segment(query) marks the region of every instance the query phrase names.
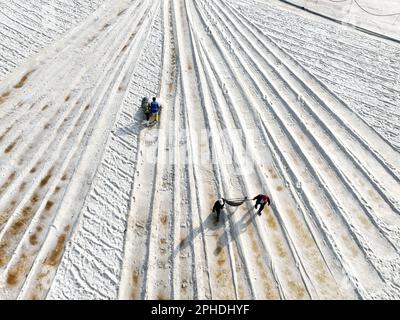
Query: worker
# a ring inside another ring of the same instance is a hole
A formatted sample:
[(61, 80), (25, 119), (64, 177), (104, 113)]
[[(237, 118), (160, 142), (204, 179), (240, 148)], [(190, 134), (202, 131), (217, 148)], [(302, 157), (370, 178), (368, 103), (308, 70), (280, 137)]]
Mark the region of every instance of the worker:
[(265, 194), (260, 194), (253, 198), (253, 200), (256, 200), (255, 209), (257, 209), (258, 205), (260, 206), (257, 213), (259, 216), (267, 203), (269, 207), (270, 205), (270, 198)]
[(225, 203), (225, 199), (221, 198), (215, 202), (215, 203), (212, 210), (214, 212), (216, 212), (216, 221), (219, 222), (219, 218), (221, 210), (224, 208)]

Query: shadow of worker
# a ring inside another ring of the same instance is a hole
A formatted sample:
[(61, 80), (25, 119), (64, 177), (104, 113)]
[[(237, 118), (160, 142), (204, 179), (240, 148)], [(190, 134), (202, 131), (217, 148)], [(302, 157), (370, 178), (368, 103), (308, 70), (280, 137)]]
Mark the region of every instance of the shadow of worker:
[[(222, 226), (221, 221), (218, 224), (216, 221), (216, 215), (214, 212), (210, 212), (206, 219), (202, 221), (200, 225), (187, 235), (187, 237), (182, 239), (181, 240), (177, 247), (174, 249), (173, 256), (174, 258), (180, 252), (184, 250), (194, 243), (193, 242), (200, 234), (204, 234), (206, 236), (207, 231), (214, 231), (218, 229)], [(221, 213), (220, 220), (223, 214), (223, 211), (221, 211)]]
[[(239, 220), (228, 228), (225, 228), (223, 234), (218, 238), (217, 243), (217, 247), (214, 252), (215, 256), (219, 254), (225, 246), (228, 246), (230, 242), (234, 241), (236, 242), (241, 234), (245, 232), (250, 224), (255, 223), (255, 219), (256, 215), (254, 213), (254, 209), (250, 208)], [(228, 219), (232, 218), (229, 215)]]
[[(238, 209), (238, 207), (230, 210), (228, 214), (226, 208), (222, 210), (220, 216), (220, 220), (218, 223), (216, 220), (216, 212), (211, 212), (204, 221), (185, 238), (181, 240), (178, 246), (174, 250), (173, 255), (175, 258), (177, 254), (193, 244), (193, 242), (200, 234), (204, 234), (204, 236), (213, 236), (218, 237), (218, 234), (206, 234), (210, 231), (212, 232), (217, 230), (226, 225), (225, 220), (230, 218)], [(254, 211), (250, 210), (246, 213), (243, 216), (233, 227), (236, 231), (234, 234), (230, 234), (231, 227), (225, 228), (223, 234), (218, 238), (217, 242), (217, 246), (214, 252), (215, 255), (218, 255), (222, 248), (228, 244), (230, 240), (234, 239), (235, 240), (238, 235), (246, 230), (247, 226), (253, 221), (254, 215), (250, 214)]]

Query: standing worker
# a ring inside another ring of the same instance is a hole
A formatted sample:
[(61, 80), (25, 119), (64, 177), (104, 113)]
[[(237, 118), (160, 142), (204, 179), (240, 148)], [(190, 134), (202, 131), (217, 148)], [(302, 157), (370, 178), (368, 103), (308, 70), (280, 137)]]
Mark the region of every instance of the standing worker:
[(151, 110), (149, 100), (147, 97), (144, 97), (142, 100), (142, 108), (146, 118), (146, 124), (149, 125), (150, 116), (151, 114)]
[(215, 212), (216, 212), (217, 216), (217, 222), (219, 222), (220, 211), (224, 208), (225, 203), (225, 199), (221, 198), (217, 200), (214, 205), (212, 211)]
[(159, 103), (156, 101), (156, 97), (153, 97), (152, 101), (150, 105), (151, 111), (155, 118), (155, 121), (158, 122), (158, 119), (160, 107)]
[(261, 215), (261, 211), (264, 209), (265, 205), (265, 204), (269, 204), (267, 205), (270, 206), (270, 200), (268, 196), (269, 195), (264, 194), (260, 194), (253, 198), (253, 200), (256, 200), (255, 209), (257, 209), (257, 206), (260, 205), (260, 206), (257, 213), (259, 215)]

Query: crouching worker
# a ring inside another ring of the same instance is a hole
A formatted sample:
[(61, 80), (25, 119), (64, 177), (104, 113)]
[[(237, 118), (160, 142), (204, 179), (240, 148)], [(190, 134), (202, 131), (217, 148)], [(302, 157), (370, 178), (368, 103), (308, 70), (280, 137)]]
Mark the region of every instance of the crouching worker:
[(148, 126), (149, 122), (151, 114), (151, 109), (148, 97), (144, 97), (142, 100), (142, 101), (141, 105), (146, 118), (146, 122)]
[(219, 222), (219, 218), (221, 210), (223, 209), (225, 204), (225, 200), (223, 198), (219, 198), (215, 203), (213, 207), (213, 212), (216, 212), (216, 220), (217, 224)]
[(256, 200), (255, 208), (256, 210), (258, 205), (260, 206), (257, 213), (259, 216), (267, 203), (269, 207), (270, 205), (270, 200), (268, 196), (264, 194), (260, 194), (253, 198), (253, 200)]

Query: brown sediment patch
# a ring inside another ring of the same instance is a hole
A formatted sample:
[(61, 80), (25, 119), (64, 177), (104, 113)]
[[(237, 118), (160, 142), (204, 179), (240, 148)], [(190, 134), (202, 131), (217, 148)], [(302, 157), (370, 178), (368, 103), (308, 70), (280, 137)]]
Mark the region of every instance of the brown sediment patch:
[(188, 70), (192, 70), (193, 68), (191, 64), (188, 65)]
[(85, 108), (84, 110), (87, 111), (90, 107), (89, 103)]
[(4, 151), (5, 154), (7, 154), (11, 152), (13, 150), (17, 143), (18, 139), (15, 140), (15, 141), (8, 145), (6, 149)]
[(4, 138), (7, 134), (8, 134), (12, 127), (8, 127), (5, 131), (0, 137), (0, 143)]
[(37, 236), (36, 234), (32, 234), (29, 238), (29, 240), (30, 244), (34, 246), (35, 244), (36, 246), (38, 242), (37, 240)]
[(295, 298), (297, 299), (301, 299), (305, 297), (305, 294), (306, 292), (304, 287), (298, 283), (293, 281), (289, 281), (288, 284), (289, 289), (295, 294)]
[(139, 279), (139, 275), (137, 271), (134, 271), (132, 275), (132, 287), (130, 296), (132, 300), (136, 299), (137, 294), (137, 290)]
[(46, 106), (42, 107), (41, 111), (45, 111), (49, 106), (50, 105), (44, 105)]
[(43, 229), (43, 227), (39, 225), (39, 226), (36, 227), (36, 230), (37, 232), (41, 232)]
[(49, 200), (49, 202), (48, 200), (45, 206), (45, 210), (48, 211), (51, 209), (54, 204), (53, 202)]
[(35, 173), (37, 169), (35, 168), (37, 167), (33, 167), (30, 171), (30, 173)]
[(20, 193), (21, 192), (24, 191), (26, 186), (26, 182), (22, 182), (19, 188)]
[(122, 48), (121, 52), (127, 51), (125, 50), (128, 48), (128, 44), (127, 44)]
[(162, 215), (160, 219), (160, 220), (163, 225), (167, 225), (166, 224), (168, 220), (168, 219), (167, 215)]
[(273, 179), (277, 179), (278, 175), (277, 177), (277, 174), (273, 173), (272, 176)]
[(220, 255), (222, 251), (222, 247), (221, 246), (217, 246), (217, 247), (214, 252), (214, 255), (218, 256), (219, 255)]
[(67, 176), (65, 173), (61, 178), (62, 182), (63, 181), (67, 180)]
[(277, 188), (277, 192), (278, 190), (279, 192), (283, 190), (283, 187), (282, 186), (278, 186)]
[(8, 188), (14, 179), (16, 175), (16, 174), (15, 170), (13, 173), (11, 173), (7, 179), (0, 188), (0, 195)]
[(56, 194), (57, 193), (61, 190), (61, 187), (57, 186), (55, 189), (54, 193)]
[(21, 276), (25, 273), (27, 256), (24, 253), (19, 260), (15, 265), (7, 274), (6, 281), (8, 286), (12, 287), (18, 284), (18, 283), (21, 279)]
[(40, 187), (42, 187), (46, 186), (52, 176), (52, 174), (53, 168), (51, 168), (47, 173), (47, 174), (40, 182)]
[(46, 259), (44, 263), (49, 266), (54, 266), (58, 265), (59, 259), (60, 261), (62, 251), (65, 245), (66, 240), (67, 238), (67, 234), (65, 233), (61, 234), (58, 239), (55, 247), (50, 254)]
[(173, 89), (173, 82), (169, 82), (168, 85), (168, 93), (172, 93)]
[(227, 261), (223, 258), (219, 258), (217, 261), (217, 263), (220, 267), (221, 266)]
[(65, 97), (65, 102), (68, 102), (70, 99), (70, 95), (69, 95)]
[(23, 87), (31, 74), (35, 71), (33, 70), (31, 71), (30, 71), (24, 75), (16, 85), (14, 85), (15, 90), (16, 89), (19, 89)]
[(50, 128), (51, 125), (52, 124), (48, 123), (44, 126), (44, 130), (45, 128), (46, 130)]

